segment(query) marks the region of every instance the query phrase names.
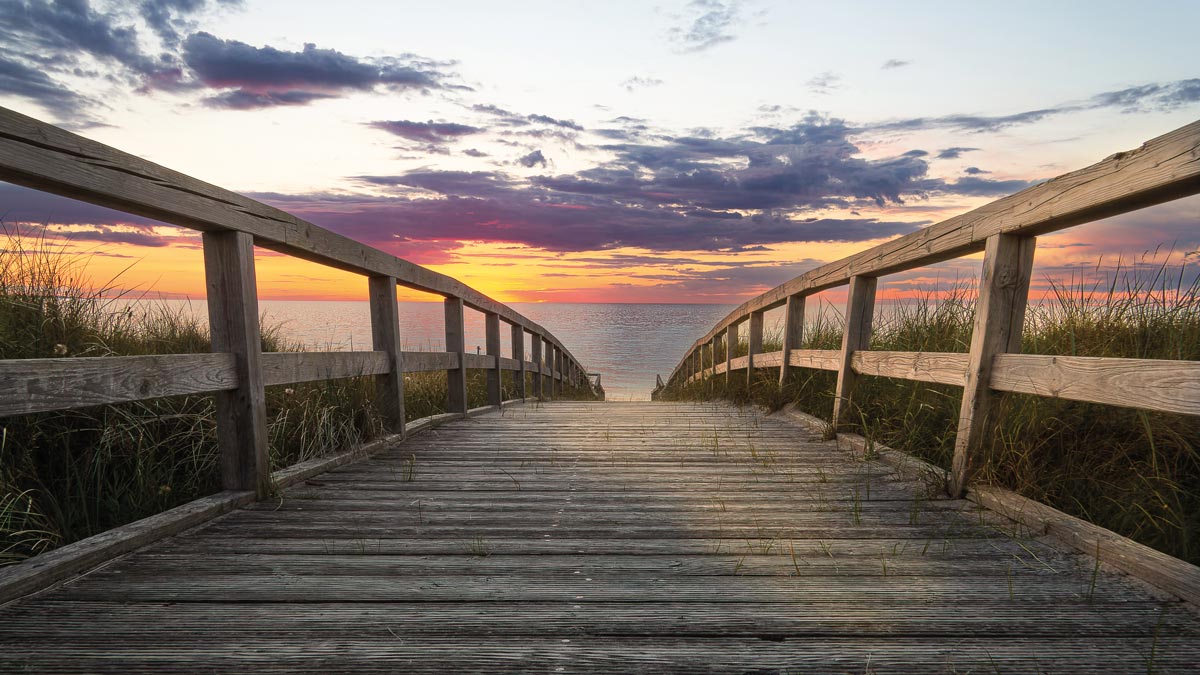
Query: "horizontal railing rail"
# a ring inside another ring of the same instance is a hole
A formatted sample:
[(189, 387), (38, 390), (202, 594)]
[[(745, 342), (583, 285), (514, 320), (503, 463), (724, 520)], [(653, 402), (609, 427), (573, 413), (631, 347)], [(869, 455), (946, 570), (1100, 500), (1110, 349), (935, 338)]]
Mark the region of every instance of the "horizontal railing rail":
[[(1020, 345), (1036, 236), (1200, 193), (1200, 120), (1150, 141), (1135, 150), (1115, 154), (1092, 166), (1063, 175), (963, 214), (805, 273), (743, 303), (692, 344), (667, 379), (668, 387), (742, 370), (751, 382), (756, 368), (779, 368), (781, 384), (795, 367), (838, 372), (831, 426), (835, 433), (846, 420), (857, 375), (874, 375), (964, 387), (951, 474), (951, 493), (962, 494), (974, 470), (995, 400), (994, 392), (1013, 392), (1200, 416), (1200, 362), (1020, 354)], [(869, 351), (877, 278), (978, 252), (985, 251), (969, 353)], [(841, 350), (800, 349), (806, 297), (838, 286), (849, 286)], [(781, 351), (762, 352), (764, 312), (785, 306)], [(733, 357), (742, 323), (748, 324), (747, 355)], [(723, 341), (725, 361), (714, 362)]]
[[(0, 360), (0, 417), (188, 394), (215, 394), (223, 489), (254, 491), (260, 498), (271, 490), (266, 445), (264, 386), (363, 376), (375, 377), (378, 404), (388, 431), (404, 434), (404, 373), (446, 371), (449, 413), (467, 415), (466, 370), (486, 370), (489, 406), (502, 405), (501, 372), (512, 371), (517, 398), (561, 396), (564, 386), (592, 388), (587, 370), (554, 334), (510, 307), (453, 278), (360, 243), (262, 203), (15, 112), (0, 107), (0, 180), (84, 201), (202, 232), (212, 354)], [(257, 246), (367, 277), (373, 339), (373, 351), (262, 353), (253, 250)], [(446, 352), (401, 351), (397, 286), (444, 296)], [(484, 313), (487, 354), (465, 352), (464, 308)], [(510, 325), (509, 356), (502, 355), (501, 322)], [(532, 373), (532, 392), (526, 392), (526, 373)], [(533, 354), (524, 353), (528, 334)]]

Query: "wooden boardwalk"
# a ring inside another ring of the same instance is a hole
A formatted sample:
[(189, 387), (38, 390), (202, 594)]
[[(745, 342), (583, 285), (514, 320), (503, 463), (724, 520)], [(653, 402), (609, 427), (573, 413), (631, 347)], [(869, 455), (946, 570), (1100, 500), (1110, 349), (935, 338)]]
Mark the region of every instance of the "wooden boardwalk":
[(1189, 673), (1200, 660), (1200, 622), (1192, 607), (1159, 598), (1141, 583), (1097, 569), (1094, 560), (1016, 531), (1012, 523), (963, 501), (940, 498), (919, 481), (902, 479), (886, 464), (849, 455), (795, 425), (751, 410), (713, 404), (555, 402), (457, 421), (418, 435), (381, 454), (319, 476), (281, 495), (139, 551), (57, 587), (3, 607), (0, 628), (0, 672), (425, 673)]

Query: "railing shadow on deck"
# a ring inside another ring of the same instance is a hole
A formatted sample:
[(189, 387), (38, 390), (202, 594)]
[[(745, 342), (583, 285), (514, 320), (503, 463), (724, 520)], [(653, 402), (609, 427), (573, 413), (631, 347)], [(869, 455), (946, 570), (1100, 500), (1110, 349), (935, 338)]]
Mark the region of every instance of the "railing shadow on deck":
[[(345, 460), (339, 456), (270, 474), (266, 433), (265, 386), (373, 375), (380, 412), (393, 441), (405, 435), (404, 373), (446, 371), (448, 384), (448, 414), (406, 425), (409, 431), (443, 419), (469, 415), (466, 370), (486, 370), (489, 408), (502, 406), (501, 372), (513, 371), (517, 400), (557, 398), (567, 385), (599, 393), (599, 375), (588, 371), (556, 336), (520, 313), (453, 278), (375, 249), (269, 206), (15, 112), (0, 107), (0, 180), (87, 202), (202, 232), (208, 313), (213, 353), (201, 354), (0, 360), (0, 417), (118, 403), (185, 394), (214, 394), (222, 483), (224, 492), (11, 567), (0, 572), (0, 602), (257, 498), (263, 498), (282, 481), (313, 474), (313, 468)], [(341, 352), (262, 353), (253, 251), (256, 246), (365, 276), (369, 290), (373, 351)], [(444, 296), (446, 352), (401, 351), (397, 286)], [(464, 322), (465, 307), (485, 314), (486, 356), (466, 352)], [(510, 325), (510, 357), (503, 356), (501, 322)], [(526, 335), (531, 335), (529, 359), (525, 355)], [(527, 392), (527, 373), (532, 375), (532, 390)]]
[[(1199, 120), (1088, 167), (1058, 177), (947, 220), (797, 276), (737, 307), (689, 347), (664, 384), (660, 378), (653, 399), (676, 387), (720, 376), (754, 379), (755, 369), (778, 368), (781, 386), (795, 367), (837, 372), (832, 418), (824, 431), (837, 436), (849, 419), (857, 376), (880, 376), (963, 387), (963, 392), (948, 490), (953, 498), (967, 495), (1010, 515), (1022, 511), (1043, 528), (1051, 514), (1067, 539), (1076, 540), (1087, 553), (1113, 542), (1116, 555), (1154, 561), (1149, 568), (1137, 561), (1128, 569), (1141, 576), (1162, 577), (1166, 588), (1200, 603), (1200, 569), (1106, 531), (1015, 495), (970, 484), (979, 463), (983, 438), (994, 428), (999, 391), (1190, 415), (1200, 415), (1200, 361), (1021, 354), (1021, 337), (1037, 236), (1200, 193), (1200, 124)], [(984, 252), (969, 353), (869, 351), (877, 278), (980, 252)], [(806, 297), (839, 286), (849, 286), (841, 350), (800, 349)], [(763, 354), (763, 313), (784, 306), (782, 350)], [(740, 325), (748, 323), (748, 354), (734, 358)]]

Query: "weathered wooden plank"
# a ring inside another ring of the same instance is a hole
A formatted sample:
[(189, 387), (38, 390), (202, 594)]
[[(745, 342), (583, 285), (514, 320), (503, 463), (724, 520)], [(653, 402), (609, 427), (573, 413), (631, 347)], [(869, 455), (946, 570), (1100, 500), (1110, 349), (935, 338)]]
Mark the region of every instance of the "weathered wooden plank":
[(520, 325), (512, 324), (510, 334), (510, 344), (512, 360), (516, 362), (515, 372), (516, 396), (521, 399), (528, 397), (526, 381), (527, 363), (525, 359), (525, 331)]
[(963, 386), (966, 380), (966, 371), (969, 365), (969, 355), (956, 353), (876, 351), (856, 351), (851, 357), (851, 365), (858, 374), (896, 378), (959, 386)]
[(786, 303), (783, 330), (779, 380), (781, 387), (785, 384), (789, 375), (790, 367), (790, 356), (793, 350), (797, 350), (801, 347), (804, 319), (805, 296), (801, 294), (788, 295)]
[(375, 374), (376, 404), (386, 430), (403, 435), (405, 428), (404, 381), (403, 353), (401, 349), (396, 278), (388, 276), (371, 276), (368, 281), (369, 291), (369, 303), (372, 333), (373, 349), (386, 357), (387, 372)]
[(532, 379), (533, 389), (532, 395), (540, 401), (545, 398), (543, 373), (544, 371), (543, 348), (543, 341), (541, 335), (534, 333), (531, 338), (531, 357), (534, 365), (532, 367), (534, 374)]
[(997, 234), (988, 239), (980, 280), (968, 364), (961, 403), (949, 486), (952, 496), (961, 496), (976, 467), (985, 437), (995, 425), (994, 413), (996, 397), (990, 386), (994, 359), (999, 354), (1020, 351), (1021, 338), (1036, 242), (1034, 238), (1008, 234)]
[(404, 351), (402, 361), (406, 372), (427, 372), (443, 370), (454, 370), (460, 368), (460, 352), (418, 352)]
[(358, 352), (269, 352), (261, 354), (260, 362), (263, 372), (264, 386), (270, 386), (321, 380), (377, 375), (390, 372), (391, 362), (388, 353), (384, 351)]
[(209, 354), (0, 360), (0, 417), (5, 416), (117, 403), (167, 396), (204, 393), (232, 389), (238, 385), (233, 354)]
[(999, 354), (994, 358), (990, 386), (996, 390), (1200, 416), (1200, 362), (1186, 361), (1017, 354)]
[(1200, 120), (1151, 140), (1136, 149), (1115, 154), (1091, 166), (1062, 175), (989, 204), (800, 275), (736, 307), (706, 335), (697, 340), (697, 345), (755, 311), (764, 311), (783, 305), (789, 295), (814, 293), (848, 283), (852, 276), (882, 276), (984, 250), (986, 240), (995, 234), (1038, 235), (1200, 193)]
[[(734, 369), (733, 363), (734, 355), (738, 345), (738, 323), (730, 323), (725, 330), (726, 358), (725, 366), (726, 384), (728, 386), (730, 382), (731, 374)], [(739, 367), (745, 367), (744, 364)]]
[(759, 365), (756, 361), (756, 356), (762, 352), (763, 332), (763, 312), (759, 311), (750, 313), (748, 323), (748, 348), (746, 370), (747, 368), (747, 387), (754, 384), (754, 368)]
[(798, 349), (790, 351), (789, 362), (792, 367), (798, 367), (836, 371), (840, 368), (841, 350), (827, 350)]
[(253, 491), (261, 498), (270, 492), (265, 396), (261, 358), (261, 341), (252, 236), (242, 232), (212, 231), (203, 233), (203, 248), (212, 352), (233, 354), (237, 388), (215, 392), (215, 413), (222, 480), (224, 490)]
[(501, 363), (500, 316), (494, 313), (486, 313), (485, 318), (485, 348), (489, 363), (483, 367), (486, 369), (486, 388), (489, 405), (499, 407), (502, 401), (501, 382)]
[(470, 367), (467, 358), (465, 339), (464, 314), (464, 304), (462, 299), (451, 297), (444, 300), (445, 332), (446, 352), (456, 355), (457, 367), (447, 370), (448, 394), (448, 412), (464, 414), (467, 412), (466, 371)]
[(856, 383), (856, 373), (852, 366), (851, 358), (856, 351), (868, 349), (872, 328), (877, 280), (873, 277), (857, 275), (851, 278), (847, 302), (846, 321), (843, 333), (842, 351), (839, 355), (831, 427), (835, 431), (849, 419), (855, 416), (852, 398)]

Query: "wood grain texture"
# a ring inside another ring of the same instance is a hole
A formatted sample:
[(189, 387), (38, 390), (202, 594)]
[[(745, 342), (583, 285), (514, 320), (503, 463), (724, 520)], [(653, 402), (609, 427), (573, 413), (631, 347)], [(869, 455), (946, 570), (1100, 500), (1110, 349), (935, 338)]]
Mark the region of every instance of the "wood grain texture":
[(446, 352), (455, 356), (456, 366), (447, 370), (448, 394), (448, 412), (464, 414), (467, 412), (466, 376), (468, 365), (465, 341), (464, 304), (462, 298), (447, 298), (444, 302), (445, 332)]
[(373, 349), (386, 357), (387, 371), (375, 375), (376, 404), (386, 429), (391, 432), (403, 434), (405, 429), (404, 382), (403, 354), (401, 347), (396, 278), (384, 276), (372, 276), (368, 278), (370, 318), (371, 322)]
[(782, 387), (788, 378), (791, 366), (790, 355), (793, 350), (798, 350), (801, 346), (804, 320), (805, 300), (804, 295), (794, 294), (787, 297), (783, 324), (782, 347), (779, 382)]
[(747, 379), (747, 387), (752, 386), (754, 382), (754, 368), (761, 365), (757, 362), (757, 355), (762, 352), (763, 334), (763, 312), (753, 312), (749, 315), (748, 328)]
[(848, 283), (853, 275), (882, 276), (982, 251), (988, 238), (998, 233), (1038, 235), (1200, 193), (1200, 120), (1148, 141), (1136, 149), (1115, 154), (1091, 166), (1062, 175), (1022, 191), (854, 255), (817, 268), (792, 279), (738, 306), (695, 343), (699, 344), (755, 311), (764, 311), (783, 305), (790, 295), (808, 295)]
[(990, 386), (994, 360), (997, 354), (1019, 352), (1036, 242), (1034, 238), (1007, 234), (997, 234), (988, 239), (981, 274), (969, 355), (956, 435), (951, 474), (951, 495), (961, 496), (979, 462), (985, 438), (995, 425), (996, 398)]
[(842, 345), (836, 371), (838, 375), (835, 387), (832, 421), (832, 427), (835, 431), (855, 414), (852, 397), (856, 383), (856, 373), (852, 366), (851, 359), (855, 352), (868, 349), (872, 330), (877, 282), (876, 278), (856, 275), (850, 279), (850, 288), (848, 294)]
[(857, 373), (862, 374), (960, 386), (964, 385), (966, 377), (965, 373), (969, 364), (969, 355), (956, 353), (873, 351), (858, 351), (851, 355), (851, 365)]
[(176, 395), (207, 393), (235, 388), (238, 382), (232, 353), (210, 354), (4, 360), (0, 361), (0, 417), (46, 411), (69, 409)]
[(376, 375), (390, 372), (392, 362), (385, 351), (365, 351), (361, 352), (269, 352), (261, 354), (260, 362), (263, 372), (264, 386), (270, 386), (331, 379)]
[(526, 380), (527, 363), (525, 359), (525, 332), (522, 326), (512, 324), (510, 332), (510, 344), (512, 359), (517, 362), (515, 380), (517, 398), (524, 399), (528, 396)]
[(840, 368), (841, 360), (841, 350), (825, 350), (797, 349), (791, 351), (789, 361), (791, 366), (815, 369), (836, 371)]
[(215, 392), (215, 413), (223, 489), (233, 491), (253, 491), (261, 498), (270, 492), (265, 396), (261, 358), (261, 338), (252, 237), (246, 233), (230, 231), (209, 231), (203, 233), (203, 254), (212, 352), (233, 354), (237, 388)]
[(200, 231), (236, 230), (252, 235), (257, 245), (307, 260), (369, 276), (392, 276), (404, 286), (449, 297), (461, 297), (467, 306), (482, 312), (495, 312), (511, 323), (517, 323), (565, 348), (551, 333), (502, 303), (496, 301), (456, 279), (375, 249), (239, 194), (215, 186), (5, 108), (0, 108), (0, 180), (22, 185)]
[(1200, 363), (1191, 361), (1104, 358), (1021, 354), (1000, 354), (995, 357), (989, 386), (997, 390), (1190, 415), (1200, 415)]
[(485, 349), (491, 363), (484, 366), (486, 370), (486, 387), (489, 405), (499, 407), (502, 401), (501, 382), (501, 347), (500, 318), (498, 314), (488, 313), (484, 316), (485, 330)]
[(991, 672), (1142, 673), (1152, 644), (1159, 672), (1186, 672), (1200, 655), (1200, 618), (1102, 568), (1093, 580), (1094, 561), (1037, 532), (1013, 531), (1012, 521), (962, 500), (943, 499), (887, 464), (751, 408), (709, 404), (555, 402), (516, 406), (466, 419), (450, 414), (435, 432), (379, 444), (373, 455), (317, 475), (296, 473), (278, 499), (251, 506), (117, 560), (49, 591), (4, 606), (0, 638), (5, 667), (16, 672), (400, 672), (743, 673), (774, 672)]

